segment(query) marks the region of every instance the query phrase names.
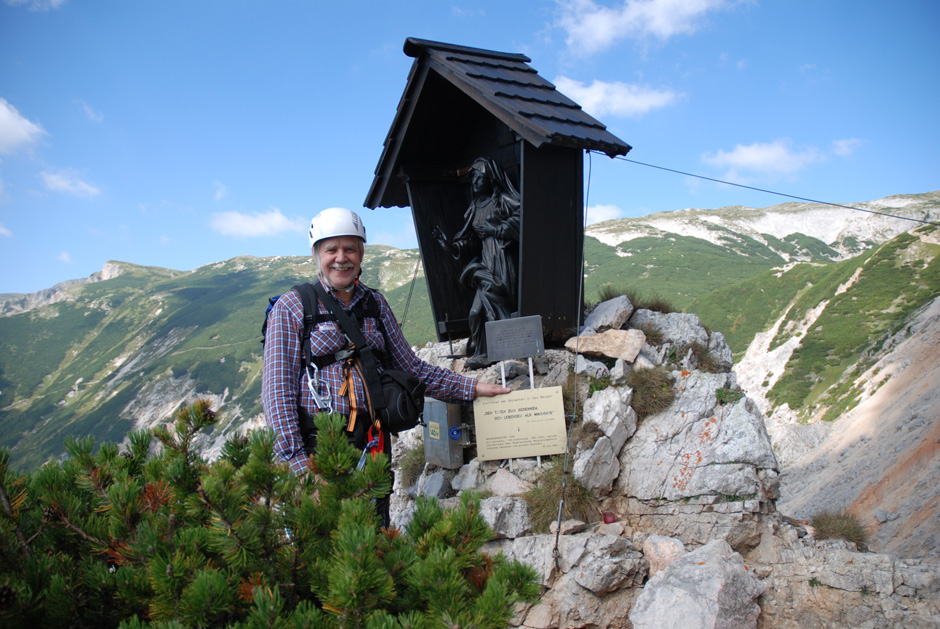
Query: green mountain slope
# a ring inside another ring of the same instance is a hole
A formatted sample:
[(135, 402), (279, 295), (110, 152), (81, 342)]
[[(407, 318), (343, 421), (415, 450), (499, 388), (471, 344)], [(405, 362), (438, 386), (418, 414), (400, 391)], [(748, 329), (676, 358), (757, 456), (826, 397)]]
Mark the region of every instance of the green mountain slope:
[[(225, 408), (224, 421), (207, 437), (206, 448), (249, 422), (260, 426), (261, 325), (268, 299), (313, 276), (312, 263), (305, 257), (256, 258), (244, 256), (185, 272), (109, 262), (103, 281), (69, 282), (31, 296), (10, 295), (0, 301), (0, 445), (11, 446), (13, 463), (28, 470), (64, 453), (63, 442), (67, 435), (89, 434), (100, 440), (120, 441), (132, 427), (148, 427), (167, 419), (180, 403), (206, 396)], [(602, 288), (622, 289), (670, 301), (675, 308), (698, 314), (707, 326), (724, 333), (737, 358), (742, 357), (756, 335), (779, 324), (771, 349), (806, 332), (787, 364), (765, 378), (762, 393), (774, 404), (832, 409), (831, 415), (851, 404), (854, 379), (867, 359), (920, 306), (939, 294), (936, 229), (928, 228), (911, 234), (879, 224), (880, 232), (866, 224), (833, 232), (833, 243), (800, 232), (773, 237), (767, 213), (740, 207), (721, 210), (676, 212), (673, 227), (666, 225), (668, 215), (608, 222), (585, 239), (585, 300), (594, 302)], [(412, 344), (421, 345), (436, 338), (422, 270), (416, 268), (418, 251), (368, 245), (362, 281), (384, 292)], [(929, 219), (940, 205), (938, 193), (897, 197)], [(798, 205), (788, 204), (782, 221), (801, 221)]]
[(783, 259), (769, 248), (748, 237), (732, 237), (729, 232), (726, 246), (720, 246), (697, 238), (673, 235), (637, 238), (614, 248), (590, 237), (585, 238), (585, 255), (586, 265), (585, 296), (588, 301), (595, 300), (598, 293), (604, 287), (630, 289), (644, 294), (651, 293), (668, 300), (678, 309), (686, 309), (697, 296), (754, 276), (784, 263)]
[(769, 272), (699, 297), (692, 302), (690, 309), (698, 314), (705, 324), (724, 333), (739, 358), (756, 334), (779, 324), (769, 347), (772, 352), (797, 335), (803, 334), (799, 344), (791, 353), (783, 371), (764, 383), (764, 393), (773, 406), (786, 404), (806, 418), (819, 414), (823, 419), (833, 419), (856, 403), (858, 396), (858, 379), (875, 361), (888, 340), (901, 329), (913, 314), (940, 295), (940, 227), (927, 226), (905, 233), (853, 259), (825, 264), (801, 264), (785, 271)]
[[(0, 444), (11, 446), (14, 463), (30, 468), (64, 452), (63, 441), (68, 434), (90, 434), (101, 440), (120, 441), (141, 417), (151, 421), (165, 419), (186, 396), (211, 396), (226, 404), (230, 422), (215, 429), (227, 433), (241, 421), (260, 414), (261, 326), (269, 297), (290, 290), (290, 286), (309, 279), (314, 270), (308, 257), (257, 258), (241, 257), (182, 273), (123, 264), (124, 271), (118, 278), (64, 288), (68, 299), (0, 319)], [(381, 288), (383, 280), (390, 283), (389, 297), (398, 312), (407, 299), (407, 288), (395, 284), (413, 276), (417, 252), (403, 252), (387, 247), (368, 248), (371, 265), (363, 274), (363, 282)], [(420, 321), (427, 304), (423, 278), (419, 276), (409, 319)]]

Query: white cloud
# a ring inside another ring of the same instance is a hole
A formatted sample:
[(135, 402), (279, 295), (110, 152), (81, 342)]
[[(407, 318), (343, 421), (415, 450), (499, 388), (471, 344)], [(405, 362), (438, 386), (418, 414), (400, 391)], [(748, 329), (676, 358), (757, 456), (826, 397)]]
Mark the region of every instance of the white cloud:
[(268, 211), (250, 214), (234, 211), (215, 213), (211, 216), (210, 223), (211, 229), (225, 236), (244, 237), (267, 237), (293, 232), (301, 235), (306, 231), (307, 225), (305, 220), (300, 218), (290, 219), (284, 216), (278, 208), (273, 208)]
[(589, 206), (587, 210), (587, 224), (589, 225), (609, 220), (617, 219), (622, 217), (622, 211), (617, 205), (596, 205), (594, 206)]
[(560, 10), (556, 23), (567, 32), (566, 42), (570, 50), (580, 55), (588, 55), (600, 52), (629, 37), (643, 38), (652, 37), (665, 41), (678, 34), (691, 33), (697, 30), (707, 13), (722, 9), (727, 4), (726, 0), (626, 0), (618, 6), (612, 7), (600, 6), (592, 0), (559, 0)]
[(4, 236), (5, 237), (11, 237), (13, 236), (12, 232), (8, 229), (1, 222), (0, 225), (0, 235)]
[(670, 90), (663, 90), (621, 82), (607, 82), (596, 80), (589, 85), (560, 75), (554, 81), (558, 90), (582, 106), (584, 110), (598, 117), (605, 115), (637, 116), (671, 105), (681, 96)]
[(46, 133), (41, 126), (23, 117), (16, 108), (0, 96), (0, 153), (9, 154), (23, 146), (35, 143), (40, 137)]
[(56, 256), (56, 259), (64, 263), (70, 264), (74, 263), (71, 257), (68, 252), (63, 251)]
[(94, 109), (84, 101), (80, 101), (84, 112), (87, 118), (93, 122), (100, 123), (104, 121), (104, 115)]
[(68, 0), (5, 0), (8, 5), (13, 6), (17, 6), (26, 5), (29, 10), (34, 11), (46, 11), (56, 9), (65, 4)]
[(738, 145), (731, 151), (720, 150), (714, 153), (702, 155), (702, 161), (708, 164), (726, 169), (725, 177), (731, 181), (740, 182), (746, 180), (749, 174), (757, 174), (779, 176), (793, 176), (807, 166), (822, 159), (818, 150), (814, 146), (796, 150), (791, 146), (791, 142), (787, 137), (767, 143), (756, 143), (748, 145)]
[(70, 170), (65, 170), (54, 173), (46, 171), (43, 171), (40, 175), (46, 187), (50, 190), (75, 196), (88, 197), (92, 197), (96, 196), (101, 192), (98, 188), (88, 183), (81, 179), (77, 172)]
[(214, 199), (217, 203), (219, 201), (228, 195), (228, 190), (226, 186), (222, 183), (218, 181), (212, 181), (215, 188)]
[(852, 154), (862, 145), (863, 141), (857, 138), (849, 138), (847, 139), (835, 140), (833, 143), (832, 152), (837, 155), (842, 156), (847, 156)]

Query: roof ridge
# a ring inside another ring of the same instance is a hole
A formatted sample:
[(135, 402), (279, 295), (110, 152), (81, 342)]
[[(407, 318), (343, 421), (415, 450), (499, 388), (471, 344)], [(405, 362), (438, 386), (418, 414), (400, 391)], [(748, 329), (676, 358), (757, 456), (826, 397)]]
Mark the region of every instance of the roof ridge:
[(531, 62), (531, 59), (525, 55), (518, 53), (510, 53), (463, 46), (441, 42), (408, 37), (405, 42), (403, 49), (406, 55), (415, 58), (419, 57), (421, 53), (429, 49), (458, 53), (471, 54), (478, 56), (518, 61), (525, 63)]

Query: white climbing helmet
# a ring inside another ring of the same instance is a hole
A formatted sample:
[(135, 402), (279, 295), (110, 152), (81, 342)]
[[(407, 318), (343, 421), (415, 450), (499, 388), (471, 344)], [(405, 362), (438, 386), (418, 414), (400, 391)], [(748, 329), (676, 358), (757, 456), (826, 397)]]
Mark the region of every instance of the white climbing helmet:
[(337, 207), (332, 207), (319, 212), (311, 221), (308, 236), (311, 249), (319, 240), (340, 236), (355, 236), (360, 238), (365, 245), (367, 241), (365, 228), (360, 217), (354, 212), (345, 208)]

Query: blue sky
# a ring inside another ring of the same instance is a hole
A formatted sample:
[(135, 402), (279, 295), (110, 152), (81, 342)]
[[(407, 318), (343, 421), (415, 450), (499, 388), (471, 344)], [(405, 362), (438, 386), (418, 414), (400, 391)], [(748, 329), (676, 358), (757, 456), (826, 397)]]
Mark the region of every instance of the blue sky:
[[(401, 52), (406, 36), (529, 55), (536, 70), (635, 148), (628, 159), (829, 202), (854, 203), (892, 195), (940, 190), (940, 81), (940, 3), (934, 1), (704, 0), (385, 1), (175, 0), (0, 0), (0, 293), (37, 291), (63, 280), (85, 277), (111, 259), (184, 270), (240, 255), (301, 255), (307, 253), (306, 226), (312, 214), (334, 205), (361, 211), (372, 243), (416, 247), (409, 209), (365, 210), (362, 206), (413, 60)], [(693, 207), (770, 206), (786, 199), (591, 155), (588, 221)]]

